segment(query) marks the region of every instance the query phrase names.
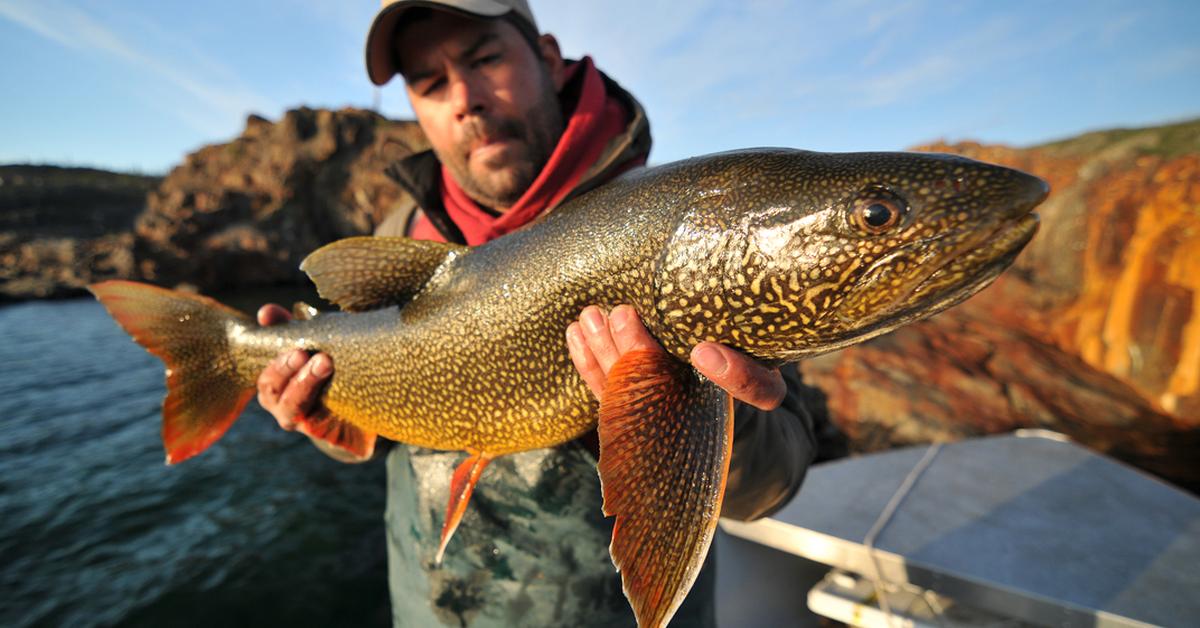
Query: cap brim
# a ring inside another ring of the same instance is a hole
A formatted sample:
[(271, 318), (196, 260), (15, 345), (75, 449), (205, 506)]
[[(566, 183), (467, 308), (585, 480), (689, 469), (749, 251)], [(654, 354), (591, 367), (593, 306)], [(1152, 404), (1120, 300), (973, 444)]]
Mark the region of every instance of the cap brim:
[(453, 0), (440, 2), (425, 0), (398, 1), (383, 8), (376, 16), (368, 32), (365, 51), (368, 76), (375, 85), (381, 86), (387, 83), (399, 71), (394, 62), (394, 55), (392, 49), (395, 30), (404, 12), (409, 9), (421, 7), (457, 13), (470, 17), (498, 17), (509, 12), (511, 8), (503, 4), (488, 0)]

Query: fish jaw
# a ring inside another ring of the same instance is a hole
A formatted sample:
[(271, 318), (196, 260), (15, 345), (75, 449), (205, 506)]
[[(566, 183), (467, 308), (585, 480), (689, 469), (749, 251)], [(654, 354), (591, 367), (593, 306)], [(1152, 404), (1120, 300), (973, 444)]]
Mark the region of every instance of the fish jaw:
[(975, 269), (967, 275), (942, 267), (934, 271), (903, 300), (907, 307), (898, 307), (885, 316), (876, 316), (869, 324), (862, 321), (842, 321), (851, 331), (840, 337), (832, 337), (815, 349), (797, 351), (788, 361), (812, 357), (851, 346), (882, 335), (908, 324), (927, 318), (965, 301), (995, 281), (1014, 261), (1024, 247), (1035, 235), (1039, 226), (1039, 219), (1035, 213), (1003, 227), (999, 236), (1011, 244), (1007, 249), (987, 248), (986, 252), (969, 251), (962, 256), (962, 265)]

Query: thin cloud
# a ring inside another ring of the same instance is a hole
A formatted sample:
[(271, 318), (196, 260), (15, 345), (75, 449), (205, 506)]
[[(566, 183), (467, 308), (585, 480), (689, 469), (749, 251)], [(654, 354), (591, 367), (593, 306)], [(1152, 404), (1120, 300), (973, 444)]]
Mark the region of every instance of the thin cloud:
[[(806, 99), (820, 93), (850, 109), (870, 109), (910, 103), (958, 88), (970, 78), (986, 73), (998, 64), (1011, 62), (1028, 57), (1047, 44), (1030, 43), (1029, 39), (1016, 36), (1017, 26), (1009, 17), (997, 17), (980, 23), (977, 27), (954, 38), (907, 50), (902, 63), (891, 63), (867, 73), (862, 72), (844, 73), (816, 78), (793, 91), (794, 97)], [(877, 65), (878, 50), (870, 50), (857, 66)], [(848, 61), (841, 66), (843, 70), (853, 65)]]
[(318, 20), (327, 27), (336, 29), (349, 40), (364, 38), (374, 13), (375, 5), (368, 8), (363, 7), (361, 3), (347, 2), (331, 2), (327, 0), (300, 0), (293, 4), (304, 10)]
[(919, 11), (924, 8), (924, 2), (917, 0), (912, 0), (905, 2), (899, 2), (878, 8), (868, 13), (864, 22), (864, 29), (866, 36), (875, 34), (905, 17)]
[(1163, 79), (1175, 75), (1190, 76), (1195, 80), (1200, 80), (1200, 47), (1194, 46), (1172, 48), (1162, 51), (1145, 59), (1139, 64), (1140, 70), (1136, 73), (1139, 81), (1144, 82)]
[(1130, 12), (1116, 15), (1100, 25), (1098, 37), (1106, 45), (1112, 45), (1118, 43), (1121, 37), (1135, 26), (1143, 18), (1142, 14), (1134, 12)]
[(857, 96), (850, 105), (864, 108), (883, 107), (910, 99), (916, 94), (928, 94), (931, 88), (943, 90), (953, 87), (960, 79), (966, 66), (960, 59), (947, 55), (933, 55), (924, 58), (897, 71), (882, 73), (854, 84), (853, 89)]
[(874, 43), (859, 64), (863, 68), (869, 68), (877, 65), (890, 55), (894, 54), (905, 40), (905, 36), (909, 31), (907, 27), (911, 17), (916, 15), (925, 9), (925, 3), (919, 0), (913, 0), (883, 7), (867, 14), (863, 34), (866, 43)]
[[(151, 53), (127, 43), (128, 39), (92, 18), (89, 14), (77, 8), (53, 1), (22, 3), (0, 0), (0, 15), (34, 32), (63, 46), (89, 55), (99, 53), (117, 58), (139, 70), (154, 74), (195, 99), (201, 106), (200, 110), (189, 112), (175, 110), (176, 116), (201, 132), (212, 133), (229, 133), (228, 121), (239, 119), (249, 111), (272, 111), (277, 108), (274, 103), (230, 79), (235, 74), (213, 60), (197, 54), (198, 48), (179, 42), (178, 34), (173, 36), (177, 46), (189, 48), (196, 59), (185, 66), (174, 64)], [(197, 77), (200, 68), (222, 76), (217, 83)], [(158, 35), (166, 32), (144, 19), (140, 26)]]

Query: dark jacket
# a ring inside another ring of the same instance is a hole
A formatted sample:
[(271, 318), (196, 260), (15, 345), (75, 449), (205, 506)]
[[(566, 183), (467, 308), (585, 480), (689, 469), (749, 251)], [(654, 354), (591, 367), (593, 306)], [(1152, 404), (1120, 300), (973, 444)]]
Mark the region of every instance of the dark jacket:
[[(499, 457), (486, 469), (441, 566), (432, 565), (449, 490), (449, 481), (462, 455), (399, 445), (389, 454), (387, 519), (390, 580), (394, 625), (545, 626), (633, 626), (633, 616), (607, 552), (612, 523), (602, 515), (594, 436), (553, 449), (531, 451)], [(723, 515), (741, 519), (759, 518), (781, 507), (796, 493), (815, 452), (812, 422), (799, 395), (794, 369), (787, 369), (789, 393), (781, 408), (767, 413), (739, 403), (735, 412), (735, 440)], [(376, 235), (406, 235), (417, 212), (422, 212), (449, 241), (462, 242), (462, 235), (443, 209), (437, 184), (440, 166), (431, 151), (400, 161), (388, 171), (413, 197), (380, 225)], [(622, 100), (632, 115), (626, 132), (614, 140), (567, 198), (576, 197), (646, 159), (651, 143), (648, 121), (639, 103), (606, 76), (606, 90)], [(713, 552), (672, 626), (715, 626)], [(563, 92), (564, 111), (573, 110), (570, 84)]]

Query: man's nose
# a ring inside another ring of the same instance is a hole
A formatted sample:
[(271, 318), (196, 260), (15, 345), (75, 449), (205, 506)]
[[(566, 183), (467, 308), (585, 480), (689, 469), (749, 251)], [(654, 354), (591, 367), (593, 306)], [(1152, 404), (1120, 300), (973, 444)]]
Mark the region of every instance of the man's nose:
[(451, 93), (455, 114), (460, 117), (482, 112), (485, 108), (484, 91), (477, 80), (467, 74), (454, 77), (451, 83)]

